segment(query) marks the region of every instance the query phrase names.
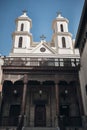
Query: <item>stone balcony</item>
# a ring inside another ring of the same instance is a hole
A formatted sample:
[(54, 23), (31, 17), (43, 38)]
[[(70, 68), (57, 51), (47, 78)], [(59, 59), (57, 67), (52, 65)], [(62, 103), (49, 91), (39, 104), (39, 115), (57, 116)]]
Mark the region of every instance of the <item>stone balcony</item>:
[(37, 58), (23, 57), (5, 57), (4, 60), (4, 66), (49, 66), (62, 67), (66, 67), (67, 66), (72, 67), (76, 67), (78, 64), (79, 66), (80, 60), (79, 58)]
[(80, 61), (80, 59), (79, 58), (75, 59), (77, 58), (39, 58), (23, 57), (5, 57), (4, 59), (4, 63), (2, 67), (3, 71), (4, 72), (9, 71), (11, 74), (11, 70), (13, 74), (13, 70), (17, 70), (15, 71), (14, 72), (14, 73), (18, 71), (19, 71), (20, 75), (22, 73), (32, 72), (33, 69), (33, 73), (36, 73), (37, 71), (41, 73), (42, 71), (42, 73), (46, 73), (47, 75), (47, 72), (52, 74), (53, 73), (58, 72), (56, 71), (60, 72), (58, 71), (63, 72), (61, 71), (75, 72), (76, 70), (76, 73), (79, 67)]

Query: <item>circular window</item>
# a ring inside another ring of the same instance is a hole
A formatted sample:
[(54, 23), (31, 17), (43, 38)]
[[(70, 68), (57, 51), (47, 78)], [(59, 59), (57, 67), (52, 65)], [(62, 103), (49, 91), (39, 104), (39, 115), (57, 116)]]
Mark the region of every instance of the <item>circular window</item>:
[(45, 52), (47, 50), (43, 47), (41, 48), (40, 49), (41, 52)]

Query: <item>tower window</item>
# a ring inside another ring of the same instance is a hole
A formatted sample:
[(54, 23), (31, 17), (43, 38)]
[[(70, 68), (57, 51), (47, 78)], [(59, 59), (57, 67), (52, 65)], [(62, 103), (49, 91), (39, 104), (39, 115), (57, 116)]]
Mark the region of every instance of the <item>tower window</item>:
[(63, 29), (63, 25), (62, 24), (60, 25), (61, 31), (61, 32), (65, 31)]
[(65, 37), (62, 37), (62, 47), (65, 48), (66, 48), (66, 46)]
[(18, 47), (22, 48), (22, 44), (23, 38), (21, 37), (19, 37), (19, 42)]
[(22, 22), (21, 27), (21, 31), (23, 31), (24, 25)]

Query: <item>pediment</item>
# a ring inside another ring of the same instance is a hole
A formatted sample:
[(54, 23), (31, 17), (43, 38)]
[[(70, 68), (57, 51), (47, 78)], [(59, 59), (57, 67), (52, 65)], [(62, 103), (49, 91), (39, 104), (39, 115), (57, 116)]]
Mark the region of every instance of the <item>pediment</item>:
[(48, 54), (55, 54), (56, 53), (55, 50), (54, 50), (49, 46), (45, 43), (41, 43), (37, 45), (31, 52), (31, 53), (35, 53)]

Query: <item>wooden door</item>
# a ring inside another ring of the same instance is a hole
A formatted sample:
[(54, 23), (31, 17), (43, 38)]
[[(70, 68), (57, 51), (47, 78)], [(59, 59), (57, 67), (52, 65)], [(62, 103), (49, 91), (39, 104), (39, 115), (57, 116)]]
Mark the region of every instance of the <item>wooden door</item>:
[(35, 108), (35, 126), (38, 127), (42, 127), (46, 126), (46, 110), (45, 105), (36, 105)]

